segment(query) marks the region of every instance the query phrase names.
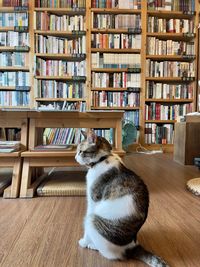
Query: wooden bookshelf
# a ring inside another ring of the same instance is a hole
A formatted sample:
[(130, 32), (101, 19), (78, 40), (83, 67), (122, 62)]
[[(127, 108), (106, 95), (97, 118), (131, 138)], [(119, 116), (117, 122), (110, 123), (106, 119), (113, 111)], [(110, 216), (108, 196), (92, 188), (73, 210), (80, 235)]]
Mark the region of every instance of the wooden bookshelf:
[[(195, 13), (186, 12), (159, 10), (148, 10), (147, 5), (147, 0), (142, 1), (142, 9), (135, 9), (103, 8), (91, 8), (91, 0), (86, 0), (86, 8), (81, 9), (61, 8), (41, 8), (35, 7), (34, 1), (29, 1), (29, 23), (30, 45), (29, 52), (30, 64), (26, 67), (0, 67), (0, 71), (5, 72), (23, 71), (30, 73), (30, 82), (31, 86), (30, 93), (30, 108), (36, 108), (39, 102), (44, 102), (53, 101), (57, 102), (62, 101), (86, 101), (87, 109), (100, 110), (139, 110), (140, 142), (145, 145), (145, 123), (174, 123), (174, 121), (145, 121), (145, 105), (149, 105), (153, 102), (167, 105), (188, 104), (192, 103), (194, 107), (193, 111), (197, 110), (197, 95), (200, 94), (197, 87), (197, 70), (200, 77), (198, 64), (199, 60), (198, 42), (199, 36), (198, 28), (200, 5), (199, 1), (195, 0)], [(110, 75), (126, 73), (136, 73), (140, 74), (140, 86), (141, 90), (140, 95), (140, 106), (135, 108), (109, 107), (93, 107), (91, 93), (96, 91), (117, 92), (125, 92), (129, 90), (128, 86), (121, 87), (109, 85), (102, 87), (92, 85), (92, 72), (97, 73), (106, 73)], [(48, 38), (48, 36), (59, 38), (67, 38), (72, 41), (84, 35), (86, 38), (86, 54), (75, 55), (71, 54), (55, 53), (37, 53), (35, 50), (35, 38), (37, 34)], [(85, 27), (84, 31), (62, 31), (40, 30), (35, 28), (34, 12), (43, 12), (49, 15), (53, 14), (58, 16), (67, 15), (84, 15), (84, 19)], [(50, 81), (69, 83), (85, 83), (86, 94), (86, 98), (77, 98), (73, 100), (66, 98), (42, 98), (36, 95), (35, 85), (39, 82), (45, 82)], [(39, 75), (34, 72), (36, 66), (35, 62), (37, 58), (45, 60), (78, 61), (86, 60), (86, 75), (75, 77), (70, 75), (60, 76)], [(149, 77), (146, 74), (146, 59), (159, 62), (166, 61), (194, 62), (196, 68), (194, 77), (187, 78), (181, 77)], [(148, 37), (154, 37), (161, 40), (183, 41), (188, 42), (194, 42), (195, 46), (195, 53), (187, 57), (183, 54), (179, 55), (151, 55), (146, 52)], [(141, 68), (131, 68), (132, 70), (125, 68), (96, 68), (92, 67), (92, 54), (96, 53), (103, 54), (103, 53), (118, 54), (140, 54), (141, 58)], [(146, 91), (147, 82), (175, 85), (193, 84), (194, 88), (193, 96), (187, 99), (183, 98), (177, 99), (163, 99), (149, 98), (145, 95)], [(92, 45), (92, 34), (126, 34), (141, 35), (141, 46), (139, 49), (131, 48), (100, 48)], [(194, 20), (195, 28), (194, 33), (156, 32), (148, 32), (148, 28), (147, 21), (148, 17), (154, 17), (166, 19), (177, 19)], [(92, 25), (92, 16), (97, 14), (108, 15), (137, 15), (141, 16), (141, 29), (125, 28), (97, 28)], [(0, 46), (0, 52), (14, 52), (20, 50), (13, 46)], [(16, 90), (16, 86), (0, 86), (0, 91), (12, 91)], [(0, 27), (0, 32), (14, 31), (14, 27)], [(14, 8), (1, 7), (0, 12), (14, 12)], [(4, 106), (1, 108), (6, 108), (9, 106)], [(21, 108), (28, 108), (26, 107), (18, 106)]]
[[(8, 36), (14, 35), (14, 40), (6, 40), (6, 44), (2, 39), (0, 49), (0, 53), (8, 54), (14, 56), (14, 53), (19, 53), (22, 57), (26, 55), (27, 61), (26, 66), (22, 65), (21, 67), (21, 62), (17, 64), (17, 61), (22, 61), (25, 59), (17, 59), (17, 57), (12, 61), (13, 66), (2, 66), (7, 65), (6, 61), (0, 67), (0, 72), (2, 72), (4, 76), (4, 81), (5, 85), (0, 85), (1, 95), (2, 99), (7, 99), (4, 105), (0, 105), (0, 109), (6, 108), (11, 110), (16, 108), (19, 109), (29, 108), (32, 97), (31, 96), (32, 89), (30, 85), (33, 83), (27, 81), (30, 81), (32, 76), (31, 73), (33, 58), (30, 53), (30, 38), (31, 34), (30, 33), (32, 17), (31, 9), (30, 5), (29, 7), (25, 6), (8, 7), (0, 7), (0, 13), (3, 13), (3, 16), (6, 16), (6, 13), (12, 13), (13, 18), (10, 17), (9, 20), (14, 20), (15, 14), (20, 13), (26, 13), (28, 17), (28, 24), (29, 25), (24, 24), (25, 20), (22, 22), (17, 22), (13, 25), (19, 25), (17, 26), (8, 26), (13, 24), (9, 24), (5, 19), (4, 23), (7, 23), (7, 26), (0, 27), (0, 33), (4, 32), (6, 35), (11, 34)], [(11, 79), (11, 75), (9, 81), (5, 82), (6, 78), (5, 77), (7, 72), (15, 73), (15, 79), (18, 79), (20, 86), (13, 85), (14, 73)], [(29, 37), (23, 37), (20, 42), (20, 37), (15, 36), (20, 35), (24, 33), (29, 34)], [(19, 42), (15, 41), (19, 38)], [(13, 101), (14, 98), (18, 100)], [(11, 32), (17, 32), (15, 34)], [(27, 25), (23, 27), (22, 25)], [(25, 95), (27, 95), (26, 100)], [(16, 106), (16, 102), (18, 103)], [(24, 87), (24, 89), (21, 88)], [(21, 104), (24, 103), (24, 105)]]

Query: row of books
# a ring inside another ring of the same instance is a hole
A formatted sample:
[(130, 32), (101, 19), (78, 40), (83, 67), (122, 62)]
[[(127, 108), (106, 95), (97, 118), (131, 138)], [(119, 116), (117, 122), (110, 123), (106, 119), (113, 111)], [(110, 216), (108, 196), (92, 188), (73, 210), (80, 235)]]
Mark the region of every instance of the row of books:
[(38, 110), (55, 110), (60, 111), (58, 110), (67, 111), (78, 111), (82, 112), (86, 111), (86, 102), (69, 102), (65, 101), (55, 102), (50, 101), (49, 103), (47, 102), (39, 102), (38, 105)]
[(29, 86), (30, 84), (30, 77), (29, 73), (25, 72), (18, 71), (16, 72), (0, 72), (0, 86)]
[(92, 53), (92, 68), (140, 68), (141, 64), (141, 55), (139, 54), (120, 54), (104, 53), (102, 54), (98, 52), (96, 53)]
[(195, 33), (195, 25), (193, 20), (186, 19), (182, 19), (170, 18), (172, 19), (161, 18), (153, 16), (150, 16), (148, 17), (147, 30), (149, 33), (161, 32), (162, 33)]
[(173, 144), (174, 136), (174, 125), (172, 124), (165, 124), (161, 125), (153, 123), (146, 123), (145, 126), (145, 143), (148, 144), (164, 144), (162, 145), (169, 144)]
[(84, 31), (85, 29), (85, 27), (84, 16), (80, 15), (68, 16), (70, 15), (63, 15), (59, 16), (54, 14), (50, 14), (45, 12), (34, 12), (34, 28), (35, 30), (39, 30), (62, 31), (74, 31), (72, 30), (79, 31)]
[(159, 62), (157, 61), (153, 61), (149, 59), (147, 59), (146, 62), (146, 75), (149, 77), (194, 77), (195, 75), (195, 64), (192, 62), (187, 62), (167, 61), (163, 61)]
[(19, 32), (9, 31), (7, 32), (0, 32), (0, 46), (29, 46), (29, 33), (23, 32)]
[(95, 107), (139, 107), (140, 103), (140, 94), (137, 92), (131, 92), (127, 91), (123, 92), (116, 92), (98, 91), (93, 91), (92, 94), (92, 106)]
[(14, 91), (0, 91), (0, 106), (28, 106), (29, 104), (29, 94), (28, 92)]
[(161, 40), (155, 37), (149, 37), (147, 40), (147, 54), (152, 55), (195, 55), (195, 47), (194, 42), (175, 41), (171, 40)]
[(29, 2), (29, 0), (3, 0), (1, 1), (0, 2), (0, 6), (6, 7), (10, 7), (23, 6), (28, 6)]
[(85, 8), (86, 5), (85, 0), (35, 0), (35, 6), (38, 7), (44, 7), (61, 8)]
[(131, 87), (140, 88), (141, 84), (141, 77), (140, 73), (128, 73), (124, 72), (120, 73), (104, 73), (92, 72), (92, 87), (95, 88), (95, 87), (100, 88), (112, 87), (117, 88), (124, 88)]
[(114, 135), (113, 128), (109, 128), (111, 129), (94, 129), (94, 133), (98, 136), (103, 137), (112, 145), (113, 143), (113, 139)]
[(0, 153), (8, 153), (15, 152), (20, 150), (20, 141), (0, 141)]
[(162, 104), (153, 102), (148, 105), (145, 105), (145, 108), (146, 120), (175, 120), (179, 117), (177, 116), (183, 116), (187, 114), (188, 113), (192, 112), (193, 103), (185, 104), (177, 104), (175, 105), (165, 104), (166, 105)]
[(93, 14), (92, 12), (92, 22), (93, 28), (110, 29), (114, 28), (119, 29), (129, 29), (127, 28), (135, 29), (139, 31), (141, 28), (141, 15), (134, 14), (130, 15), (126, 15), (122, 14), (118, 15), (112, 14)]
[(193, 97), (193, 91), (194, 89), (192, 84), (170, 84), (160, 83), (156, 83), (152, 81), (147, 81), (146, 86), (146, 98), (163, 99), (192, 99)]
[(29, 62), (29, 55), (27, 53), (15, 52), (3, 52), (1, 53), (0, 54), (0, 66), (19, 66), (23, 67), (24, 66), (28, 66)]
[(135, 110), (133, 111), (125, 111), (124, 116), (124, 118), (125, 122), (129, 122), (129, 121), (133, 123), (135, 123), (133, 124), (137, 127), (139, 127), (139, 110)]
[(195, 10), (195, 0), (169, 0), (165, 1), (161, 0), (148, 0), (148, 9), (151, 10), (159, 10), (176, 11), (181, 11), (185, 12), (189, 11), (194, 12)]
[(60, 37), (48, 36), (46, 37), (42, 35), (35, 35), (35, 49), (36, 53), (44, 53), (55, 54), (53, 53), (60, 54), (71, 54), (69, 55), (76, 54), (85, 54), (86, 52), (86, 38), (85, 36), (79, 37), (75, 39), (59, 38)]
[(2, 134), (0, 134), (1, 140), (17, 141), (20, 141), (21, 137), (21, 129), (17, 128), (6, 128), (2, 129), (4, 130), (3, 136)]
[(123, 34), (125, 33), (119, 34), (104, 34), (99, 33), (95, 34), (92, 34), (92, 39), (91, 44), (92, 48), (108, 48), (121, 49), (132, 48), (137, 49), (141, 49), (141, 36), (139, 33), (138, 35), (132, 34)]
[(6, 13), (0, 12), (0, 27), (13, 27), (17, 26), (18, 27), (23, 26), (28, 27), (29, 23), (28, 18), (28, 14), (27, 12), (19, 13)]
[(85, 76), (86, 74), (86, 63), (85, 61), (77, 62), (68, 62), (60, 60), (44, 60), (40, 58), (37, 58), (36, 63), (36, 72), (35, 70), (36, 75), (43, 76)]
[(82, 129), (76, 128), (45, 128), (44, 132), (43, 133), (43, 141), (44, 145), (50, 145), (48, 144), (57, 145), (76, 144), (78, 144), (80, 140), (81, 130)]
[(36, 96), (46, 98), (84, 98), (85, 96), (85, 84), (83, 83), (66, 83), (57, 81), (45, 80), (35, 80), (35, 90)]
[(128, 9), (141, 9), (141, 0), (126, 0), (128, 1), (120, 0), (92, 0), (91, 4), (92, 6), (92, 8), (111, 8)]

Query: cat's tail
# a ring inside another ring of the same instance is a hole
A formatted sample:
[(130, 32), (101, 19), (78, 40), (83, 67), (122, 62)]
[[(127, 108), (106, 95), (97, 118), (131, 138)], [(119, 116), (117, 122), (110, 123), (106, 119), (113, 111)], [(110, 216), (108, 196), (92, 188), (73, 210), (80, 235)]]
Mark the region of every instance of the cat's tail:
[(146, 250), (140, 245), (136, 245), (134, 248), (130, 248), (126, 250), (125, 254), (126, 258), (133, 259), (133, 258), (141, 261), (152, 267), (169, 267), (169, 265), (161, 258)]

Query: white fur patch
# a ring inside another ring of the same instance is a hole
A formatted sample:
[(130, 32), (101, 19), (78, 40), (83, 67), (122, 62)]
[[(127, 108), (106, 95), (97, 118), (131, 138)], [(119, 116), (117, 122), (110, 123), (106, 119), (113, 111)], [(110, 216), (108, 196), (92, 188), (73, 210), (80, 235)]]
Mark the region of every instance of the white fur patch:
[(118, 219), (129, 216), (135, 213), (136, 211), (134, 205), (133, 199), (131, 195), (128, 195), (112, 200), (103, 200), (98, 203), (95, 208), (94, 213), (106, 219)]

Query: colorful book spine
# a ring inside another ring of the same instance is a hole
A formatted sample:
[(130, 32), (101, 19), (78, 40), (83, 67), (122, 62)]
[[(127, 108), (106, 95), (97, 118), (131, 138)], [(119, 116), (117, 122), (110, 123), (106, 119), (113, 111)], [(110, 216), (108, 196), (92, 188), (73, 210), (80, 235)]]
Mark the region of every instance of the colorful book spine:
[(192, 112), (193, 106), (193, 104), (192, 103), (186, 104), (172, 104), (174, 105), (166, 104), (162, 104), (153, 102), (148, 105), (145, 106), (146, 121), (147, 120), (177, 120), (178, 116), (183, 116), (187, 114), (188, 113)]

